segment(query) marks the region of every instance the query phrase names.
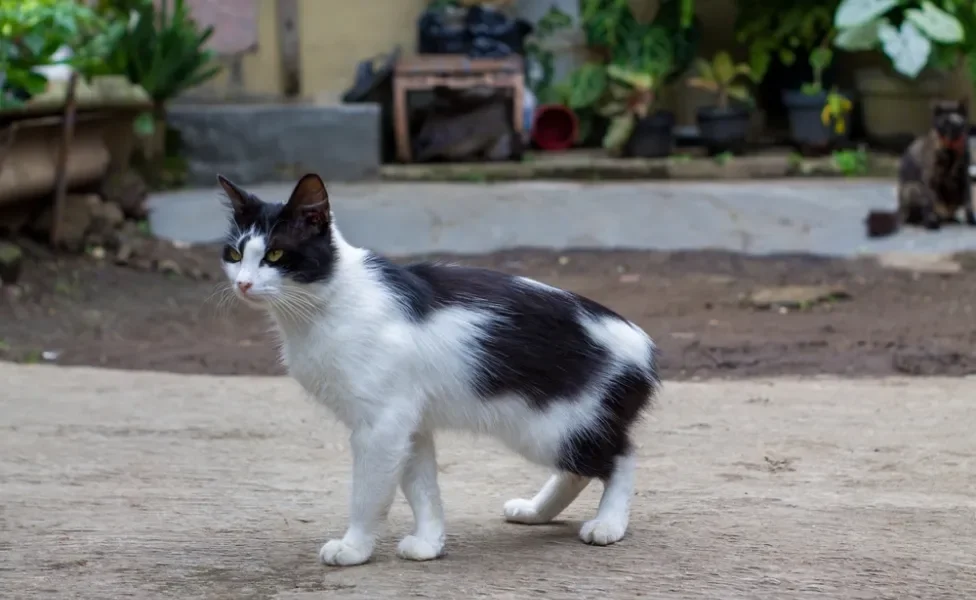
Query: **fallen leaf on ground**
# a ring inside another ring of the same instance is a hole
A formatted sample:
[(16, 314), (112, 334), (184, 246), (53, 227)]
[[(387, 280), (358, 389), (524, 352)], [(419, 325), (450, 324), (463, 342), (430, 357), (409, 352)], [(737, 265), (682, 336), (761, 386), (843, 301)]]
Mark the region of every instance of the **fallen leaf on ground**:
[(843, 288), (836, 286), (809, 286), (789, 285), (777, 287), (761, 288), (753, 292), (747, 299), (747, 303), (753, 307), (761, 309), (780, 308), (804, 308), (823, 302), (850, 299), (851, 295)]

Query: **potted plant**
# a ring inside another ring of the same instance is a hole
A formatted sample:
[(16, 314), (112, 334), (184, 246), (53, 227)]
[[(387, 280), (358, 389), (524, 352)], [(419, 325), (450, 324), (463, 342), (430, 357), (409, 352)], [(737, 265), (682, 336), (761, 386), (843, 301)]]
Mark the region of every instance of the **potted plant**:
[(185, 0), (115, 0), (111, 9), (117, 18), (129, 20), (130, 26), (126, 35), (122, 36), (108, 60), (128, 76), (129, 80), (143, 87), (152, 99), (152, 114), (140, 119), (141, 133), (150, 140), (147, 152), (153, 160), (162, 156), (165, 139), (165, 112), (167, 103), (178, 95), (215, 77), (222, 68), (214, 62), (216, 54), (205, 46), (213, 33), (213, 26), (202, 28), (193, 20), (190, 9)]
[(757, 85), (764, 79), (772, 63), (776, 61), (787, 67), (793, 66), (798, 58), (809, 54), (815, 49), (823, 46), (833, 28), (834, 15), (840, 0), (765, 0), (761, 2), (740, 3), (735, 27), (737, 40), (747, 45), (753, 80)]
[(927, 130), (930, 125), (928, 105), (943, 96), (948, 79), (947, 72), (957, 66), (963, 46), (966, 42), (966, 33), (957, 15), (962, 15), (973, 6), (956, 0), (933, 0), (920, 3), (904, 3), (887, 0), (842, 0), (835, 14), (834, 24), (837, 30), (834, 46), (847, 51), (882, 51), (887, 57), (894, 75), (880, 69), (862, 69), (855, 73), (856, 87), (864, 109), (865, 127), (870, 137), (883, 140), (901, 138), (909, 139)]
[[(91, 8), (75, 2), (59, 2), (55, 0), (32, 0), (28, 2), (0, 3), (0, 71), (3, 75), (3, 83), (0, 87), (0, 110), (19, 108), (32, 99), (44, 95), (47, 99), (63, 104), (63, 89), (59, 99), (54, 90), (50, 90), (48, 72), (77, 70), (83, 77), (89, 77), (97, 73), (108, 52), (108, 45), (120, 36), (120, 28), (102, 18)], [(87, 95), (91, 95), (86, 83), (80, 81)]]
[(655, 92), (659, 80), (653, 73), (630, 70), (617, 65), (612, 65), (607, 68), (609, 83), (607, 99), (599, 108), (599, 113), (611, 120), (602, 144), (611, 154), (649, 158), (669, 156), (674, 144), (673, 130), (675, 116), (666, 110), (650, 114), (655, 98)]
[[(701, 59), (696, 59), (697, 76), (687, 80), (690, 86), (707, 91), (715, 95), (717, 103), (713, 106), (698, 108), (697, 118), (701, 139), (711, 155), (729, 152), (737, 153), (743, 151), (746, 144), (750, 122), (750, 112), (747, 106), (752, 103), (749, 89), (746, 84), (736, 83), (741, 78), (751, 77), (751, 67), (744, 63), (735, 63), (727, 52), (722, 51), (716, 54), (711, 62)], [(739, 105), (731, 104), (732, 99), (738, 101)]]
[[(540, 106), (535, 117), (536, 121), (548, 119), (547, 115), (539, 113), (572, 113), (577, 122), (575, 143), (585, 143), (592, 135), (594, 129), (599, 128), (601, 118), (596, 109), (598, 101), (602, 98), (607, 88), (606, 66), (595, 62), (587, 62), (576, 69), (562, 82), (541, 88), (538, 97)], [(564, 124), (568, 122), (568, 114), (564, 114), (560, 116), (552, 115), (552, 119), (557, 119)]]
[(783, 103), (787, 107), (792, 141), (805, 151), (821, 153), (828, 151), (836, 138), (846, 137), (849, 130), (850, 115), (853, 105), (850, 98), (835, 89), (825, 90), (823, 84), (823, 71), (832, 62), (833, 52), (826, 43), (811, 52), (809, 60), (813, 73), (813, 81), (805, 84), (798, 90), (783, 90)]

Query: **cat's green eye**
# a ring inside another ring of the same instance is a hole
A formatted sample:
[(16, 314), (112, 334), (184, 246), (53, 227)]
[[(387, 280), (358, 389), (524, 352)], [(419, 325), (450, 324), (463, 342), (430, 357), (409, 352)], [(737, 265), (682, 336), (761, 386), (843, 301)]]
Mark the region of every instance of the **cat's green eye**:
[(231, 247), (228, 251), (228, 258), (230, 262), (240, 262), (242, 258), (241, 253), (237, 250)]
[(281, 259), (283, 255), (283, 251), (275, 249), (270, 251), (266, 253), (265, 258), (266, 262), (272, 263), (276, 262)]

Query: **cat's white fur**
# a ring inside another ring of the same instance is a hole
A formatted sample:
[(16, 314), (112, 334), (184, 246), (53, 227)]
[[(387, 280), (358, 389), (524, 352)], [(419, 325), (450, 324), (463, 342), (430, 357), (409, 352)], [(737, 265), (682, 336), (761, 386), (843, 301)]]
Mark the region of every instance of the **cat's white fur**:
[[(415, 560), (430, 560), (443, 554), (445, 539), (444, 515), (438, 487), (433, 432), (438, 429), (457, 429), (490, 435), (533, 462), (552, 468), (565, 438), (601, 418), (599, 384), (578, 398), (553, 403), (541, 412), (517, 396), (481, 399), (472, 392), (472, 365), (478, 361), (474, 342), (483, 331), (479, 326), (495, 318), (491, 312), (459, 307), (440, 309), (420, 324), (409, 321), (397, 305), (398, 300), (364, 262), (368, 252), (348, 244), (333, 226), (332, 235), (339, 255), (334, 273), (325, 284), (297, 286), (260, 262), (266, 251), (265, 240), (252, 232), (241, 232), (241, 239), (247, 237), (240, 263), (224, 263), (225, 271), (241, 298), (268, 310), (276, 323), (282, 345), (282, 359), (289, 372), (314, 398), (328, 407), (352, 432), (353, 478), (349, 528), (343, 537), (323, 544), (319, 558), (328, 565), (356, 565), (368, 560), (399, 483), (415, 517), (415, 528), (398, 546), (399, 557)], [(620, 540), (626, 532), (634, 483), (634, 457), (628, 454), (617, 459), (616, 469), (606, 486), (596, 517), (581, 526), (582, 541), (603, 546)], [(531, 524), (549, 522), (568, 506), (589, 483), (589, 478), (561, 473), (553, 475), (534, 498), (510, 500), (503, 508), (508, 521)], [(602, 342), (620, 364), (647, 364), (650, 339), (638, 328), (615, 318), (589, 318), (583, 323), (593, 339)], [(526, 278), (524, 283), (554, 289)]]

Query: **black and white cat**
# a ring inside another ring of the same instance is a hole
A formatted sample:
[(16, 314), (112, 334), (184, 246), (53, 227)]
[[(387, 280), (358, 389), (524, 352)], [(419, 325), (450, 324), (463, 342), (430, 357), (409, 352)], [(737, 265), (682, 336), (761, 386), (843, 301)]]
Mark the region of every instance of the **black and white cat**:
[(231, 229), (223, 254), (223, 267), (238, 297), (268, 312), (277, 326), (283, 361), (290, 375), (352, 430), (353, 475), (349, 525), (343, 537), (325, 542), (318, 556), (328, 565), (356, 565), (368, 561), (399, 484), (413, 512), (416, 527), (398, 544), (400, 558), (430, 561), (444, 552), (445, 526), (438, 485), (433, 433), (440, 428), (492, 435), (530, 461), (549, 467), (555, 472), (533, 499), (514, 499), (503, 505), (506, 520), (526, 524), (548, 523), (561, 513), (595, 477), (604, 481), (604, 491), (596, 516), (578, 532), (584, 543), (609, 545), (625, 537), (634, 487), (635, 457), (628, 433), (659, 387), (654, 343), (639, 327), (593, 301), (533, 280), (483, 269), (422, 263), (403, 267), (345, 241), (334, 224), (326, 188), (317, 174), (300, 179), (286, 205), (265, 202), (218, 175), (233, 212)]

